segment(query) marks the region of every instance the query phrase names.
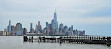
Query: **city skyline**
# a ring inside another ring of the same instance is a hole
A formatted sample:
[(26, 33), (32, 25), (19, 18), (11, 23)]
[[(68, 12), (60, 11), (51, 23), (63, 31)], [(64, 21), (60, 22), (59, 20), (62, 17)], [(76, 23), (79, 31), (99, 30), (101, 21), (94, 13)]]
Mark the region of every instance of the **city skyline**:
[(15, 0), (10, 0), (6, 1), (2, 0), (0, 2), (0, 18), (1, 16), (0, 21), (0, 30), (4, 30), (8, 24), (9, 19), (10, 20), (12, 21), (12, 25), (16, 26), (14, 25), (19, 22), (20, 23), (24, 26), (23, 27), (29, 28), (28, 29), (29, 32), (30, 28), (30, 23), (33, 23), (33, 27), (35, 30), (34, 26), (35, 27), (38, 21), (41, 21), (41, 25), (44, 26), (41, 28), (45, 27), (45, 23), (47, 22), (51, 22), (51, 21), (53, 18), (53, 13), (55, 9), (58, 14), (58, 22), (59, 24), (62, 23), (68, 26), (73, 25), (74, 29), (82, 30), (86, 30), (86, 34), (91, 35), (96, 35), (111, 36), (111, 30), (110, 32), (111, 26), (111, 8), (110, 3), (111, 5), (110, 0), (105, 1), (107, 0), (95, 0), (97, 1), (93, 0), (89, 1), (87, 0), (81, 1), (83, 0), (69, 0), (63, 1), (65, 0), (57, 1), (59, 0), (53, 1), (49, 1), (51, 2), (46, 1), (42, 2), (44, 1), (32, 0), (33, 1), (27, 0), (28, 1), (24, 0), (14, 1)]
[(24, 27), (24, 29), (21, 23), (17, 23), (16, 26), (12, 25), (11, 24), (11, 20), (9, 20), (9, 25), (7, 26), (8, 27), (3, 30), (5, 31), (0, 31), (0, 35), (20, 35), (18, 36), (25, 35), (42, 35), (46, 36), (44, 35), (49, 36), (56, 36), (54, 35), (58, 36), (62, 36), (60, 35), (65, 36), (85, 36), (85, 30), (81, 31), (82, 30), (73, 29), (73, 25), (69, 26), (65, 25), (61, 23), (62, 24), (58, 24), (57, 15), (55, 10), (53, 18), (51, 22), (46, 22), (46, 26), (42, 29), (42, 26), (39, 20), (37, 25), (36, 23), (36, 26), (34, 30), (33, 25), (33, 23), (30, 23), (30, 31), (27, 31), (28, 29)]

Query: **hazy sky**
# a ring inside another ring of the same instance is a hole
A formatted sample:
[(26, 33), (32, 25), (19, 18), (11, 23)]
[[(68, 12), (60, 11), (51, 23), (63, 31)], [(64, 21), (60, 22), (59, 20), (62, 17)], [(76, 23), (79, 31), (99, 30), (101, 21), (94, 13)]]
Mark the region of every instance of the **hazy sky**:
[(29, 32), (30, 24), (31, 23), (33, 23), (33, 27), (35, 30), (35, 25), (39, 22), (37, 21), (41, 21), (42, 28), (46, 27), (45, 26), (45, 23), (46, 21), (50, 23), (53, 18), (53, 16), (56, 8), (58, 22), (59, 24), (62, 23), (65, 25), (69, 26), (72, 25), (74, 26), (74, 29), (83, 30), (87, 31), (86, 32), (86, 34), (91, 35), (96, 35), (111, 36), (111, 0), (0, 0), (0, 30), (4, 30), (8, 25), (9, 20), (11, 20), (12, 25), (14, 25), (15, 26), (17, 22), (22, 23), (23, 27), (27, 28)]

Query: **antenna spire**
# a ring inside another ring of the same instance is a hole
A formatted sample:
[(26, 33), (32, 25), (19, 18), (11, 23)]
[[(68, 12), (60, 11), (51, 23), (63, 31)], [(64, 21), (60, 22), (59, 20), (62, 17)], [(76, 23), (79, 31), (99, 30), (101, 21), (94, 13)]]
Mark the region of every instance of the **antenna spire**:
[(56, 8), (55, 11), (56, 13)]

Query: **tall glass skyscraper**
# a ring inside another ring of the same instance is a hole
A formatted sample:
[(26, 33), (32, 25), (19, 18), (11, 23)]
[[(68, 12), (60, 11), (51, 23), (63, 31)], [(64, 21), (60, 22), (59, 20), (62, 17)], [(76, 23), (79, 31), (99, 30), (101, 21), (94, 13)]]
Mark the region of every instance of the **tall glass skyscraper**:
[(9, 20), (9, 24), (7, 28), (7, 31), (9, 35), (11, 32), (11, 20)]
[(39, 20), (38, 23), (38, 33), (41, 33), (42, 32), (42, 28)]
[(32, 33), (32, 23), (30, 23), (30, 33)]
[(56, 11), (55, 11), (53, 20), (54, 26), (53, 26), (56, 31), (58, 28), (57, 16)]
[(11, 20), (9, 20), (9, 32), (11, 32)]
[(35, 29), (35, 33), (38, 34), (38, 26), (36, 25)]
[(52, 21), (51, 22), (51, 28), (50, 35), (55, 35), (57, 30), (58, 30), (58, 26), (57, 17), (56, 10), (54, 13), (54, 17)]
[(53, 18), (54, 22), (57, 22), (57, 15), (55, 10), (54, 16), (54, 20)]
[(48, 26), (48, 22), (46, 22), (46, 29)]

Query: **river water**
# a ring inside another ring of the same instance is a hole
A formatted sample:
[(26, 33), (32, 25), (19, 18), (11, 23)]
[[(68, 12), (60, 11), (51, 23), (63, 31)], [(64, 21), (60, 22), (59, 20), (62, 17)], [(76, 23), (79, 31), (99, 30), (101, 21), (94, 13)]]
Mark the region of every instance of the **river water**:
[(102, 45), (88, 44), (82, 44), (68, 43), (61, 43), (63, 44), (55, 43), (46, 43), (40, 42), (42, 43), (34, 42), (23, 42), (23, 37), (21, 36), (0, 36), (0, 49), (111, 49), (111, 45), (110, 47), (105, 46), (107, 45)]

